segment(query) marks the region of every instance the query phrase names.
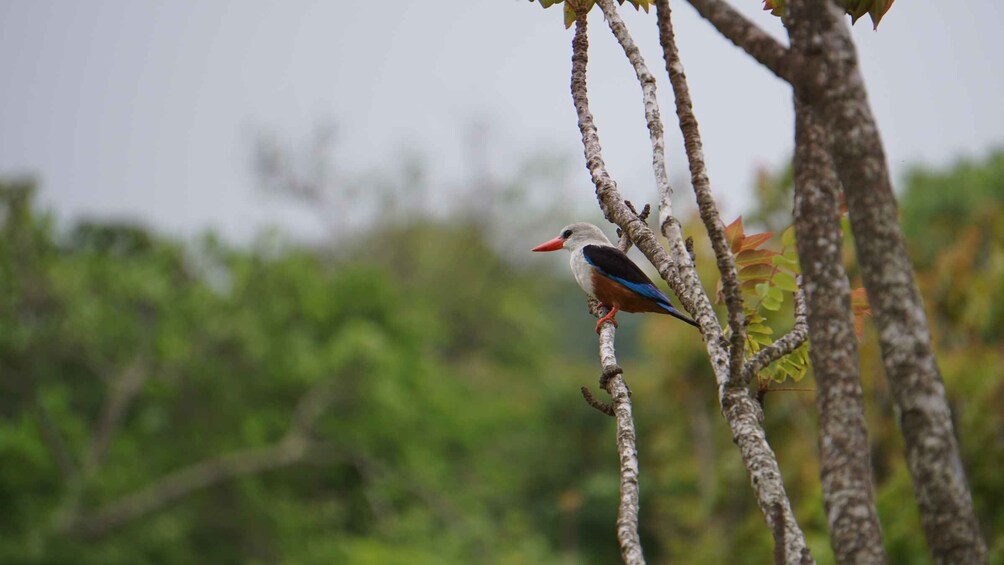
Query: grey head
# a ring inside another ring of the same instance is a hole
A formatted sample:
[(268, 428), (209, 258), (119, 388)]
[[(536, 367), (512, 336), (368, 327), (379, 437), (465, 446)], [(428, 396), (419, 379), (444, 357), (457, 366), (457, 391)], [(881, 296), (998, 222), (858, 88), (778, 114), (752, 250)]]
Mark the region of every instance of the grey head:
[(587, 244), (611, 246), (611, 243), (605, 234), (596, 226), (592, 224), (584, 222), (578, 222), (563, 227), (559, 233), (559, 236), (564, 242), (563, 248), (573, 253)]

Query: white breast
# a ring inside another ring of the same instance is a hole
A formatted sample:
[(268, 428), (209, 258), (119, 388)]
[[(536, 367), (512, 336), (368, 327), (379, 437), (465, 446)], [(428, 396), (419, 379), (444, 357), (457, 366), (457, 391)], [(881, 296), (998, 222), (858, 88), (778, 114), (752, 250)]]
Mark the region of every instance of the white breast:
[(573, 274), (577, 282), (587, 295), (595, 298), (593, 290), (592, 277), (593, 267), (589, 265), (584, 256), (581, 248), (571, 252), (570, 264)]

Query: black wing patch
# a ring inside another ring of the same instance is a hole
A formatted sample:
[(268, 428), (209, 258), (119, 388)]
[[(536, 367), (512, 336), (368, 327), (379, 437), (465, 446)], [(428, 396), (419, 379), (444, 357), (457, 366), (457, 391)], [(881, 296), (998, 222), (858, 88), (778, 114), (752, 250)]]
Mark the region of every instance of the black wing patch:
[(583, 249), (583, 255), (587, 262), (598, 270), (605, 276), (627, 287), (636, 293), (661, 303), (671, 305), (668, 297), (660, 290), (654, 284), (634, 262), (618, 249), (610, 246), (586, 245)]

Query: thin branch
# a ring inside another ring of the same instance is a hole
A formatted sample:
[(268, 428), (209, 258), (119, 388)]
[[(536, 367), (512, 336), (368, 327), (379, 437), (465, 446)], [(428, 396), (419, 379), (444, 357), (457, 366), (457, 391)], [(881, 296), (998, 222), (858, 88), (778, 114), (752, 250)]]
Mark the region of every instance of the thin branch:
[(582, 395), (589, 405), (600, 412), (612, 417), (615, 415), (613, 407), (610, 404), (604, 403), (596, 398), (589, 389), (589, 388), (583, 385), (580, 389)]
[[(599, 337), (599, 352), (602, 371), (601, 386), (607, 390), (612, 400), (613, 415), (616, 420), (618, 452), (619, 456), (620, 498), (616, 531), (623, 561), (629, 565), (643, 565), (645, 561), (638, 531), (639, 485), (639, 468), (630, 394), (615, 356), (614, 344), (615, 326), (609, 322), (601, 326)], [(588, 46), (587, 31), (587, 12), (579, 10), (577, 14), (573, 46), (573, 98), (578, 98), (575, 84), (582, 86), (581, 98), (585, 98), (585, 70)], [(638, 223), (647, 230), (647, 225), (617, 196), (621, 212), (631, 217), (636, 230)], [(625, 250), (630, 243), (630, 225), (626, 222), (621, 227), (626, 235), (621, 237), (622, 246)], [(594, 314), (599, 314), (601, 309), (591, 304)], [(597, 152), (594, 156), (603, 168), (601, 158)], [(583, 116), (580, 111), (580, 128), (584, 127)], [(606, 182), (612, 185), (613, 181), (606, 175)], [(591, 127), (592, 136), (596, 136), (595, 127)], [(586, 118), (591, 122), (587, 109)], [(587, 161), (590, 152), (587, 145)], [(597, 184), (598, 193), (601, 187)]]
[(639, 487), (639, 467), (630, 393), (623, 377), (623, 371), (617, 363), (614, 346), (615, 329), (611, 323), (606, 323), (601, 328), (599, 339), (599, 350), (602, 373), (600, 381), (602, 386), (609, 394), (612, 400), (611, 406), (616, 423), (618, 453), (619, 457), (620, 495), (617, 524), (617, 535), (624, 563), (630, 565), (643, 565), (645, 561), (638, 531), (638, 518), (640, 498)]
[(750, 359), (746, 363), (743, 369), (743, 381), (748, 382), (762, 370), (772, 363), (789, 354), (802, 345), (808, 339), (808, 332), (807, 311), (804, 294), (801, 288), (801, 276), (798, 277), (799, 291), (794, 294), (795, 308), (795, 324), (789, 332), (769, 345), (761, 349)]
[(206, 460), (169, 474), (150, 485), (104, 506), (90, 514), (79, 516), (68, 523), (63, 524), (62, 530), (75, 533), (87, 538), (96, 538), (105, 535), (111, 531), (162, 508), (197, 491), (240, 477), (255, 474), (289, 465), (303, 459), (306, 452), (306, 442), (284, 441), (268, 447), (243, 450)]
[(68, 484), (72, 484), (79, 476), (79, 470), (73, 456), (65, 442), (51, 414), (42, 399), (36, 387), (32, 392), (35, 397), (35, 411), (42, 437), (53, 458), (56, 462), (64, 479)]
[(782, 481), (776, 457), (766, 440), (761, 424), (762, 413), (745, 388), (730, 386), (728, 349), (710, 301), (698, 277), (691, 258), (685, 246), (678, 220), (672, 215), (671, 196), (666, 186), (659, 195), (661, 229), (669, 244), (669, 252), (659, 244), (654, 233), (629, 210), (605, 167), (598, 135), (589, 106), (586, 78), (588, 44), (585, 16), (577, 17), (573, 45), (571, 89), (584, 149), (585, 159), (600, 207), (607, 219), (618, 225), (650, 261), (700, 325), (716, 380), (721, 408), (751, 479), (755, 497), (770, 528), (778, 527), (774, 514), (775, 505), (781, 504), (783, 517), (782, 527), (790, 565), (812, 563), (803, 534), (796, 521)]
[[(730, 379), (738, 386), (745, 386), (749, 380), (741, 380), (747, 334), (743, 300), (735, 259), (725, 233), (723, 224), (713, 197), (703, 153), (703, 146), (684, 70), (676, 43), (668, 0), (656, 0), (657, 17), (661, 44), (667, 72), (674, 92), (678, 121), (682, 133), (690, 170), (692, 183), (699, 209), (700, 215), (710, 239), (721, 278), (731, 333), (730, 340)], [(611, 0), (605, 0), (601, 5), (608, 3), (612, 4)]]
[(788, 49), (781, 43), (735, 9), (724, 0), (687, 0), (701, 16), (714, 26), (718, 32), (752, 57), (777, 76), (789, 82), (792, 67), (797, 65)]
[(57, 530), (90, 538), (100, 537), (137, 519), (161, 509), (193, 493), (227, 481), (299, 463), (307, 457), (313, 444), (310, 439), (315, 422), (333, 402), (335, 388), (331, 381), (320, 381), (309, 389), (299, 400), (290, 421), (286, 436), (270, 446), (245, 449), (211, 458), (195, 463), (157, 479), (150, 484), (88, 513), (81, 513), (76, 504), (59, 513), (56, 526)]
[(84, 474), (90, 477), (102, 466), (108, 448), (114, 436), (120, 428), (126, 413), (142, 388), (148, 377), (148, 372), (140, 359), (136, 359), (125, 368), (113, 381), (110, 385), (97, 427), (92, 437), (84, 462)]

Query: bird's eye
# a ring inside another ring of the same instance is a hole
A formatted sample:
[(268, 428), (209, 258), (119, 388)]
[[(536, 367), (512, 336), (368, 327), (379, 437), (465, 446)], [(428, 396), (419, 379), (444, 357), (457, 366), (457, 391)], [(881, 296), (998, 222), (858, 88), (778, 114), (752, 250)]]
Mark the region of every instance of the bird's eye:
[(568, 229), (569, 230), (565, 230), (562, 234), (562, 238), (565, 239), (569, 238), (572, 234), (572, 230)]

